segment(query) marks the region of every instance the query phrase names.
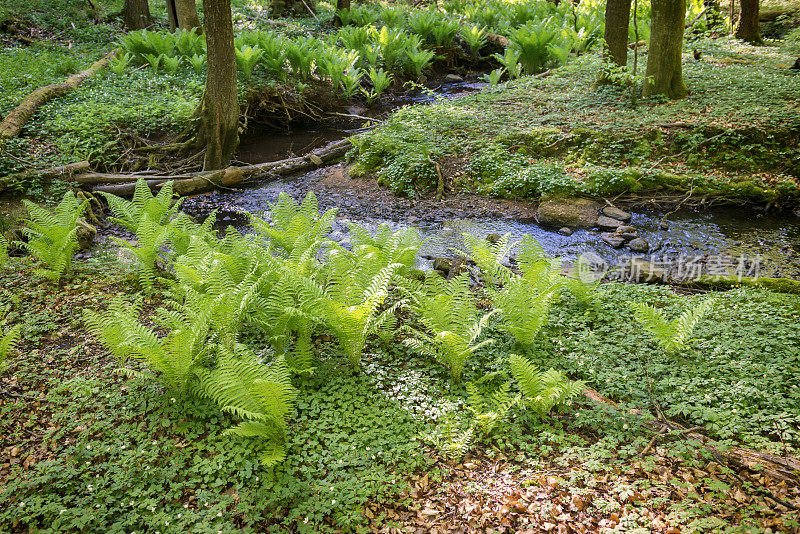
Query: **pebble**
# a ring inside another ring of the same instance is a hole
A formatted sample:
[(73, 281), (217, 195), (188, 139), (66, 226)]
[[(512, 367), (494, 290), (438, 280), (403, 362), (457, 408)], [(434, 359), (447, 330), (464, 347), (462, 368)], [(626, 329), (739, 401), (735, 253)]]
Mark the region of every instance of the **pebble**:
[(567, 227), (563, 227), (558, 230), (558, 233), (565, 236), (569, 236), (573, 234), (573, 230), (571, 228)]
[(605, 233), (601, 234), (601, 240), (603, 241), (613, 248), (620, 248), (624, 243), (624, 239), (615, 235), (614, 233)]
[(620, 221), (626, 222), (630, 221), (632, 217), (630, 213), (615, 207), (609, 206), (602, 208), (601, 212), (606, 216)]
[(640, 253), (644, 253), (648, 252), (650, 248), (650, 244), (646, 240), (642, 238), (637, 238), (632, 240), (628, 244), (628, 246), (631, 251)]

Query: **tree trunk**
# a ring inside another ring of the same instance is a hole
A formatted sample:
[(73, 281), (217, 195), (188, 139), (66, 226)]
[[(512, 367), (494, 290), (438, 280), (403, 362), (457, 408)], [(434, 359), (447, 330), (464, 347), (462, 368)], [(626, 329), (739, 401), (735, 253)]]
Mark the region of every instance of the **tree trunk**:
[(198, 145), (205, 149), (204, 170), (215, 170), (227, 166), (238, 144), (238, 123), (239, 113), (231, 4), (231, 0), (204, 0), (205, 22), (205, 29), (207, 45), (207, 82), (199, 113), (201, 123), (198, 134)]
[(626, 66), (627, 62), (628, 42), (628, 32), (631, 7), (631, 0), (608, 0), (606, 4), (605, 13), (605, 30), (604, 37), (606, 42), (608, 55), (615, 64), (619, 66)]
[(194, 30), (202, 33), (202, 29), (197, 12), (195, 0), (166, 0), (167, 12), (171, 30), (173, 31), (177, 29)]
[(340, 10), (349, 10), (351, 5), (351, 0), (337, 0), (336, 7), (337, 12), (334, 17), (333, 21), (334, 27), (341, 27), (342, 23), (339, 17), (338, 12)]
[(139, 30), (144, 29), (153, 25), (153, 19), (149, 9), (148, 0), (125, 0), (123, 10), (123, 20), (125, 28), (129, 30)]
[(686, 0), (652, 0), (651, 38), (643, 93), (645, 97), (662, 94), (671, 99), (679, 99), (688, 95), (688, 90), (682, 75), (682, 52), (686, 7)]
[(761, 37), (759, 23), (759, 0), (740, 0), (740, 10), (738, 18), (736, 22), (734, 33), (735, 38), (745, 41), (752, 44), (760, 44), (763, 42)]

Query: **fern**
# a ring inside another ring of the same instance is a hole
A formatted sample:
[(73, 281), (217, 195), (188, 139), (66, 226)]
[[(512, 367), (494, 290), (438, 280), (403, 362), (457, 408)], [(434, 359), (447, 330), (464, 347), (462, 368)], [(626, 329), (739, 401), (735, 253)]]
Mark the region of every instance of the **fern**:
[(582, 254), (577, 260), (574, 271), (574, 276), (564, 278), (563, 285), (573, 294), (580, 304), (586, 308), (591, 308), (595, 306), (599, 297), (599, 286), (603, 276), (597, 276), (590, 264)]
[(635, 312), (635, 317), (654, 338), (662, 349), (670, 355), (687, 349), (692, 334), (697, 324), (715, 303), (716, 299), (710, 298), (702, 301), (692, 308), (687, 309), (678, 317), (671, 321), (659, 310), (649, 305), (633, 302), (629, 303)]
[(177, 227), (183, 223), (180, 219), (175, 217), (181, 205), (181, 199), (173, 203), (173, 195), (172, 182), (167, 182), (155, 197), (144, 179), (140, 178), (137, 182), (133, 199), (129, 201), (112, 194), (104, 194), (112, 211), (117, 217), (109, 219), (132, 232), (136, 235), (136, 244), (115, 237), (111, 237), (119, 246), (129, 249), (137, 259), (139, 283), (142, 288), (148, 291), (153, 288), (156, 276), (156, 261), (164, 246), (172, 239)]
[(489, 243), (487, 240), (478, 238), (467, 233), (463, 233), (463, 239), (468, 248), (468, 251), (457, 251), (460, 255), (470, 257), (479, 267), (487, 284), (502, 284), (507, 283), (511, 276), (511, 271), (502, 264), (503, 259), (507, 257), (513, 245), (510, 241), (510, 233), (502, 235), (495, 243)]
[(465, 364), (468, 358), (481, 348), (493, 342), (488, 338), (478, 344), (477, 340), (489, 319), (495, 312), (488, 313), (479, 318), (476, 307), (469, 294), (469, 279), (466, 274), (454, 278), (448, 282), (444, 280), (437, 274), (428, 272), (420, 294), (415, 297), (413, 309), (427, 332), (412, 331), (413, 337), (406, 339), (405, 343), (419, 352), (432, 356), (448, 367), (452, 378), (456, 383), (461, 380)]
[(8, 250), (9, 244), (6, 238), (2, 235), (0, 235), (0, 267), (3, 267), (7, 263), (8, 259)]
[(22, 325), (18, 324), (8, 329), (4, 333), (0, 329), (0, 369), (2, 369), (5, 361), (8, 357), (11, 351), (19, 341), (20, 338)]
[(240, 349), (235, 353), (221, 348), (216, 368), (212, 370), (203, 368), (196, 370), (200, 380), (199, 393), (217, 403), (223, 411), (230, 413), (243, 421), (225, 433), (246, 437), (260, 437), (269, 440), (267, 451), (260, 457), (265, 466), (272, 466), (284, 459), (286, 452), (286, 434), (287, 424), (297, 392), (290, 382), (288, 369), (283, 359), (279, 358), (268, 366), (258, 361), (252, 352)]
[(455, 411), (452, 407), (445, 412), (442, 422), (440, 421), (434, 431), (427, 433), (424, 432), (420, 434), (422, 440), (436, 447), (443, 455), (447, 459), (454, 462), (460, 461), (469, 450), (474, 438), (474, 424), (469, 424), (465, 429), (463, 423), (459, 422)]
[(502, 315), (504, 328), (511, 333), (520, 345), (527, 348), (533, 345), (536, 337), (541, 329), (547, 323), (550, 306), (556, 295), (556, 288), (547, 280), (537, 283), (531, 282), (524, 278), (515, 275), (503, 289), (492, 293), (495, 308), (499, 310)]
[(98, 338), (121, 362), (128, 357), (144, 361), (156, 374), (142, 373), (122, 367), (122, 372), (131, 376), (148, 376), (156, 378), (167, 388), (178, 393), (186, 393), (189, 389), (190, 382), (197, 367), (207, 352), (206, 344), (211, 322), (211, 310), (204, 310), (194, 316), (189, 309), (173, 304), (173, 309), (158, 309), (156, 318), (160, 329), (167, 331), (166, 337), (159, 337), (155, 330), (140, 323), (138, 319), (139, 308), (135, 306), (127, 306), (121, 302), (114, 302), (107, 313), (100, 314), (86, 310), (83, 317), (91, 330)]
[(468, 396), (468, 407), (473, 416), (473, 420), (480, 431), (486, 436), (490, 436), (498, 425), (505, 420), (509, 412), (521, 399), (520, 395), (513, 396), (510, 391), (512, 385), (507, 381), (488, 394), (482, 394), (477, 384), (471, 382), (466, 385)]
[(251, 215), (251, 221), (257, 233), (270, 239), (278, 245), (287, 253), (291, 253), (299, 239), (305, 243), (313, 239), (319, 240), (329, 233), (336, 213), (335, 209), (328, 210), (320, 217), (316, 196), (310, 190), (300, 205), (286, 193), (280, 193), (278, 200), (271, 208), (272, 225), (257, 217)]
[(84, 212), (89, 201), (79, 202), (71, 191), (67, 191), (53, 213), (27, 200), (22, 200), (29, 214), (26, 228), (21, 229), (29, 241), (22, 245), (44, 264), (44, 268), (36, 269), (38, 273), (56, 283), (60, 283), (61, 279), (69, 270), (74, 252), (77, 245), (77, 222)]
[(511, 373), (523, 395), (522, 405), (540, 415), (545, 415), (557, 406), (567, 404), (582, 391), (584, 384), (580, 381), (570, 381), (561, 373), (553, 369), (543, 372), (539, 372), (536, 366), (526, 359), (520, 356), (512, 354), (509, 358), (509, 365)]

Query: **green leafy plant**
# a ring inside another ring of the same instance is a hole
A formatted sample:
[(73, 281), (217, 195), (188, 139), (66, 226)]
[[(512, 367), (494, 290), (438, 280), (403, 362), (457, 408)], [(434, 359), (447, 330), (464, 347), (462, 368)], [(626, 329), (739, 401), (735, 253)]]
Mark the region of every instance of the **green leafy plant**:
[(557, 406), (567, 404), (583, 390), (584, 384), (580, 381), (572, 381), (568, 379), (561, 373), (553, 369), (542, 372), (528, 360), (512, 353), (508, 360), (510, 371), (523, 395), (522, 405), (526, 408), (531, 410), (538, 415), (545, 415)]
[(127, 52), (120, 53), (122, 54), (117, 54), (112, 58), (110, 63), (110, 67), (113, 73), (119, 76), (125, 73), (133, 59), (133, 55)]
[(443, 456), (452, 462), (457, 462), (461, 460), (469, 450), (473, 441), (475, 432), (475, 428), (474, 424), (466, 424), (459, 421), (455, 407), (449, 405), (434, 429), (429, 432), (420, 432), (421, 439), (437, 448)]
[(520, 51), (510, 47), (505, 49), (505, 51), (503, 55), (496, 53), (491, 56), (504, 66), (509, 75), (512, 79), (516, 79), (520, 77), (522, 73), (522, 66), (520, 63)]
[(648, 331), (667, 354), (672, 355), (687, 349), (692, 334), (698, 323), (716, 302), (712, 297), (700, 302), (693, 307), (685, 310), (682, 314), (670, 322), (661, 311), (654, 307), (643, 303), (631, 302), (630, 305), (634, 311), (636, 319)]
[(115, 302), (105, 314), (85, 310), (84, 319), (90, 329), (107, 348), (122, 361), (128, 358), (142, 360), (155, 374), (142, 372), (126, 367), (121, 368), (120, 372), (135, 377), (155, 378), (171, 391), (181, 394), (189, 392), (190, 383), (199, 364), (208, 353), (207, 340), (211, 323), (212, 310), (206, 309), (197, 313), (189, 308), (173, 302), (170, 309), (164, 308), (158, 309), (154, 320), (157, 328), (167, 334), (163, 337), (159, 336), (156, 329), (145, 326), (139, 320), (140, 309), (139, 305), (129, 306)]
[(0, 267), (4, 266), (8, 260), (8, 248), (9, 244), (6, 238), (2, 235), (0, 235)]
[(243, 72), (244, 76), (249, 79), (252, 75), (252, 71), (261, 60), (263, 56), (263, 51), (258, 46), (252, 47), (247, 45), (243, 45), (240, 47), (235, 48), (235, 52), (237, 69)]
[(307, 244), (309, 239), (320, 240), (329, 233), (336, 215), (336, 209), (331, 209), (320, 215), (316, 196), (310, 190), (300, 205), (286, 193), (281, 192), (276, 203), (271, 206), (271, 224), (255, 216), (251, 216), (251, 222), (258, 233), (270, 239), (288, 253), (292, 252), (299, 240)]
[(200, 380), (199, 393), (217, 403), (224, 412), (228, 412), (243, 420), (237, 426), (225, 432), (243, 437), (259, 437), (269, 440), (269, 447), (260, 457), (261, 462), (268, 467), (285, 460), (286, 454), (286, 433), (288, 420), (298, 391), (291, 384), (289, 371), (283, 359), (279, 358), (269, 365), (262, 364), (251, 351), (239, 349), (236, 353), (223, 349), (219, 351), (216, 368), (209, 370), (202, 367), (196, 371)]
[(207, 59), (205, 55), (195, 54), (196, 55), (187, 56), (186, 55), (187, 59), (195, 71), (198, 75), (202, 74), (205, 68)]
[[(22, 324), (18, 324), (6, 329), (4, 334), (2, 327), (0, 330), (0, 370), (3, 369), (5, 360), (9, 357), (11, 351), (19, 341), (21, 333)], [(0, 315), (5, 316), (7, 312), (7, 307), (4, 309), (0, 307)], [(2, 326), (6, 321), (0, 321), (0, 326)]]
[(476, 56), (479, 54), (480, 50), (486, 43), (486, 31), (482, 28), (478, 26), (470, 26), (467, 28), (462, 28), (460, 32), (461, 37), (468, 46), (472, 55)]
[(39, 206), (27, 200), (22, 200), (30, 216), (26, 227), (21, 230), (29, 240), (22, 245), (43, 263), (45, 267), (39, 268), (36, 272), (56, 283), (60, 282), (63, 276), (69, 272), (73, 254), (77, 245), (78, 220), (84, 212), (88, 204), (88, 200), (78, 201), (72, 191), (68, 191), (53, 212)]
[(416, 330), (412, 331), (413, 336), (403, 341), (410, 347), (424, 354), (432, 356), (448, 367), (453, 381), (460, 382), (467, 359), (481, 348), (493, 342), (490, 338), (479, 343), (477, 340), (489, 319), (495, 312), (488, 313), (479, 318), (476, 306), (469, 293), (469, 277), (465, 274), (453, 278), (448, 282), (435, 273), (429, 272), (421, 289), (414, 297), (412, 308), (426, 332)]
[(180, 66), (181, 60), (181, 56), (175, 56), (171, 57), (162, 55), (160, 59), (165, 71), (170, 74), (175, 74), (178, 70)]
[(123, 239), (112, 238), (118, 245), (131, 251), (138, 261), (139, 280), (141, 287), (149, 291), (153, 288), (156, 275), (156, 261), (163, 248), (173, 236), (176, 226), (182, 223), (176, 217), (182, 201), (173, 202), (172, 181), (164, 184), (158, 194), (154, 196), (145, 180), (141, 177), (137, 182), (133, 199), (129, 201), (112, 194), (103, 194), (116, 217), (109, 219), (134, 233), (136, 237), (136, 244)]
[(518, 53), (519, 60), (527, 74), (534, 74), (544, 70), (550, 58), (548, 47), (555, 38), (555, 31), (548, 28), (549, 19), (539, 24), (534, 24), (530, 23), (511, 31), (509, 39), (510, 47)]
[(364, 90), (368, 104), (372, 104), (392, 83), (392, 76), (384, 71), (383, 68), (377, 69), (371, 67), (368, 72), (368, 77), (372, 83), (373, 88), (370, 90)]
[(472, 414), (474, 423), (484, 436), (491, 436), (498, 424), (505, 421), (510, 411), (521, 399), (521, 395), (511, 395), (511, 382), (505, 381), (500, 386), (485, 394), (481, 392), (479, 385), (471, 382), (466, 384), (468, 396), (468, 408)]
[(153, 54), (144, 54), (143, 56), (152, 69), (154, 73), (158, 73), (162, 59), (169, 56), (163, 54), (159, 55)]
[(492, 86), (495, 86), (499, 84), (500, 80), (505, 72), (506, 72), (506, 68), (501, 68), (497, 69), (493, 69), (490, 73), (482, 75), (482, 80), (487, 83), (488, 83)]
[(418, 78), (422, 76), (424, 70), (429, 66), (433, 59), (435, 54), (432, 50), (421, 50), (417, 48), (406, 50), (410, 70), (415, 77)]

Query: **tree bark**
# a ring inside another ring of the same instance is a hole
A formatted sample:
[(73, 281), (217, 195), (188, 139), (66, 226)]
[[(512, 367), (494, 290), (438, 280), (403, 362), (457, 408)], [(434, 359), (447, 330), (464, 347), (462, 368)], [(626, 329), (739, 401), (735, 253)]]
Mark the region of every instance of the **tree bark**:
[(149, 9), (148, 0), (125, 0), (123, 10), (123, 22), (126, 29), (131, 30), (139, 30), (147, 28), (153, 25), (153, 18)]
[(167, 12), (171, 30), (173, 31), (177, 29), (194, 30), (202, 33), (202, 29), (197, 12), (195, 0), (166, 0)]
[(341, 10), (349, 10), (351, 6), (351, 0), (337, 0), (336, 7), (337, 12), (334, 16), (333, 23), (335, 27), (341, 27), (342, 25), (341, 19), (339, 18), (338, 11)]
[(112, 51), (82, 72), (69, 76), (63, 83), (50, 85), (36, 89), (21, 102), (18, 107), (8, 113), (0, 124), (0, 139), (17, 137), (24, 126), (37, 110), (41, 106), (52, 99), (75, 90), (83, 81), (97, 73), (106, 66), (116, 52)]
[(643, 93), (645, 97), (662, 94), (671, 99), (678, 99), (687, 96), (689, 92), (682, 75), (682, 53), (686, 6), (686, 0), (652, 0), (651, 38)]
[(207, 45), (207, 79), (205, 91), (199, 110), (200, 126), (197, 139), (199, 146), (205, 148), (204, 170), (215, 170), (227, 166), (238, 144), (238, 123), (239, 113), (231, 6), (231, 0), (204, 0), (205, 22), (205, 29)]
[(619, 66), (626, 66), (627, 62), (628, 40), (628, 32), (631, 7), (631, 0), (608, 0), (606, 4), (605, 15), (605, 30), (604, 37), (606, 42), (608, 55), (615, 64)]
[(761, 37), (759, 23), (759, 0), (740, 0), (740, 11), (736, 23), (734, 33), (735, 38), (745, 41), (752, 44), (760, 44), (763, 42)]

